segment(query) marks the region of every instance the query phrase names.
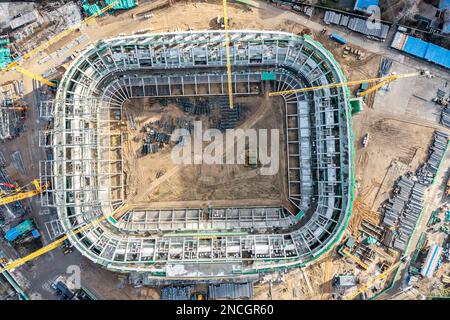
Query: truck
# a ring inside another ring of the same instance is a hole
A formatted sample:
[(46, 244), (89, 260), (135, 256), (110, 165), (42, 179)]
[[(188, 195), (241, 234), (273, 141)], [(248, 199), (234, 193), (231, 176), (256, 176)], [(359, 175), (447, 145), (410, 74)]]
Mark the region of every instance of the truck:
[(332, 33), (330, 36), (330, 38), (334, 40), (343, 45), (347, 43), (347, 40), (342, 36), (336, 33)]

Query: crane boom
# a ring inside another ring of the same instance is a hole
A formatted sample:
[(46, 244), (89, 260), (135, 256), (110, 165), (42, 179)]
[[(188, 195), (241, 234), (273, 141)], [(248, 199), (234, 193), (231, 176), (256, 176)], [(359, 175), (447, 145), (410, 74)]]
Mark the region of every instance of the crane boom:
[(392, 271), (398, 267), (401, 261), (398, 261), (395, 263), (383, 272), (359, 288), (354, 292), (353, 292), (343, 298), (347, 300), (351, 300), (353, 299), (373, 286), (379, 281), (387, 277)]
[(333, 88), (347, 86), (351, 86), (358, 85), (364, 83), (372, 83), (379, 82), (384, 84), (379, 86), (377, 85), (361, 93), (360, 95), (364, 95), (372, 91), (377, 89), (383, 85), (389, 82), (399, 79), (409, 77), (417, 76), (421, 73), (416, 72), (415, 73), (401, 74), (395, 74), (387, 76), (368, 79), (350, 81), (323, 85), (296, 89), (286, 90), (282, 91), (270, 92), (268, 96), (277, 96), (297, 93), (311, 91), (328, 88)]
[(15, 194), (8, 196), (0, 198), (0, 205), (4, 205), (17, 201), (23, 200), (28, 198), (33, 197), (41, 193), (46, 190), (47, 186), (46, 184), (42, 184), (39, 180), (35, 179), (33, 182), (35, 189), (33, 190), (22, 192), (19, 191), (17, 194)]

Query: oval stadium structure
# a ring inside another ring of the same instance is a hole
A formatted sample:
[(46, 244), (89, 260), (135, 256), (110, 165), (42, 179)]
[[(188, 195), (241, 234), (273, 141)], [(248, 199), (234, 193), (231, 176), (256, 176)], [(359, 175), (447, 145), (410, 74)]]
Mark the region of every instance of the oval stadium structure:
[[(55, 102), (54, 125), (51, 138), (53, 158), (41, 166), (42, 179), (52, 179), (52, 190), (48, 191), (50, 205), (55, 205), (63, 233), (69, 233), (70, 242), (87, 258), (110, 270), (121, 272), (142, 272), (153, 278), (175, 279), (227, 277), (236, 277), (284, 268), (298, 267), (314, 261), (333, 246), (345, 228), (351, 212), (353, 193), (353, 149), (348, 87), (327, 88), (301, 93), (287, 93), (283, 95), (286, 130), (294, 133), (286, 136), (288, 200), (298, 211), (282, 207), (208, 207), (206, 220), (204, 208), (151, 208), (127, 209), (121, 144), (123, 137), (116, 128), (122, 120), (123, 104), (128, 99), (148, 97), (213, 96), (227, 96), (227, 75), (224, 31), (190, 31), (118, 37), (102, 41), (87, 48), (72, 62), (59, 83)], [(309, 37), (274, 31), (229, 31), (230, 51), (234, 96), (259, 95), (265, 81), (269, 81), (273, 90), (282, 91), (346, 81), (340, 66), (323, 46)], [(95, 220), (118, 210), (122, 210), (120, 217)], [(262, 76), (270, 73), (270, 81)], [(82, 227), (75, 234), (69, 231)]]

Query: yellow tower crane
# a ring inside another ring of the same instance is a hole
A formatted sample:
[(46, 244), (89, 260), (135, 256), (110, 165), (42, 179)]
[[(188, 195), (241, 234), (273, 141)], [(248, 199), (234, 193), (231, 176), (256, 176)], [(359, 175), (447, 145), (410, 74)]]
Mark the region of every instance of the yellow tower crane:
[(48, 186), (47, 183), (42, 183), (37, 179), (36, 179), (32, 182), (35, 188), (34, 190), (24, 191), (23, 192), (23, 188), (17, 188), (12, 190), (12, 192), (5, 192), (2, 190), (0, 190), (0, 205), (5, 205), (13, 202), (22, 200), (33, 197), (40, 194), (46, 190)]
[(398, 74), (392, 74), (388, 76), (374, 78), (368, 79), (351, 81), (336, 83), (310, 87), (280, 91), (272, 92), (269, 93), (269, 96), (275, 96), (291, 94), (316, 90), (328, 88), (335, 88), (345, 86), (350, 86), (359, 85), (365, 83), (378, 83), (364, 91), (359, 93), (358, 96), (364, 96), (380, 88), (384, 85), (393, 81), (404, 78), (417, 76), (423, 73), (419, 72), (414, 72), (416, 73)]

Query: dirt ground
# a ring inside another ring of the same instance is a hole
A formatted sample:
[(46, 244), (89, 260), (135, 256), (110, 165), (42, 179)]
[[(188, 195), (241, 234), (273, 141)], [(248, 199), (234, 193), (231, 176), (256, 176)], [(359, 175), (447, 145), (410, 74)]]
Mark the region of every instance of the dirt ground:
[[(267, 203), (280, 204), (286, 197), (285, 188), (286, 178), (284, 152), (280, 152), (279, 156), (280, 168), (277, 175), (260, 175), (259, 168), (253, 168), (247, 165), (235, 164), (176, 164), (172, 159), (172, 150), (174, 143), (167, 144), (161, 151), (154, 154), (142, 155), (142, 139), (144, 135), (141, 129), (143, 125), (151, 121), (181, 117), (194, 121), (202, 121), (203, 132), (211, 126), (211, 116), (192, 116), (185, 113), (177, 106), (173, 104), (164, 107), (150, 99), (132, 101), (125, 108), (125, 113), (132, 114), (136, 123), (136, 130), (128, 130), (128, 138), (125, 144), (123, 155), (126, 178), (127, 197), (131, 202), (136, 201), (142, 206), (146, 202), (166, 206), (177, 206), (177, 202), (181, 202), (185, 205), (199, 206), (205, 203), (214, 204), (218, 200), (234, 200), (233, 205), (244, 204), (262, 205)], [(257, 97), (238, 97), (235, 102), (241, 104), (242, 123), (236, 128), (243, 129), (280, 129), (280, 140), (275, 142), (285, 151), (283, 120), (283, 108), (279, 101), (262, 96)], [(224, 155), (228, 151), (236, 149), (236, 142), (231, 146), (224, 144)], [(171, 174), (169, 178), (163, 179), (167, 173)], [(149, 189), (142, 186), (154, 185)], [(163, 181), (154, 186), (157, 180)], [(204, 150), (208, 144), (204, 143)]]

